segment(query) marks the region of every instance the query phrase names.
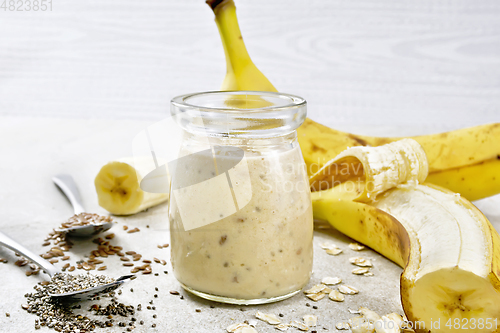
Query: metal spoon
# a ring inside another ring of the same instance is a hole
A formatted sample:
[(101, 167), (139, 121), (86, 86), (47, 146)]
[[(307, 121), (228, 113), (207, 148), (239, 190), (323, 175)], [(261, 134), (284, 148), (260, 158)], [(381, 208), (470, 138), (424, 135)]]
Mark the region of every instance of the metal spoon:
[[(73, 207), (75, 215), (85, 212), (79, 192), (76, 183), (70, 175), (66, 174), (59, 174), (52, 178), (53, 181), (69, 200)], [(71, 237), (78, 237), (82, 238), (86, 237), (90, 237), (102, 232), (109, 230), (113, 226), (113, 222), (104, 222), (104, 223), (84, 225), (67, 228), (60, 228), (56, 230), (64, 233)]]
[[(110, 292), (116, 289), (133, 277), (135, 275), (126, 275), (120, 277), (114, 282), (95, 287), (77, 291), (61, 294), (48, 294), (52, 297), (66, 301), (73, 301), (90, 299), (101, 294)], [(62, 273), (61, 271), (46, 260), (37, 255), (5, 234), (0, 231), (0, 244), (12, 250), (21, 254), (32, 261), (48, 274), (52, 278), (55, 274)]]

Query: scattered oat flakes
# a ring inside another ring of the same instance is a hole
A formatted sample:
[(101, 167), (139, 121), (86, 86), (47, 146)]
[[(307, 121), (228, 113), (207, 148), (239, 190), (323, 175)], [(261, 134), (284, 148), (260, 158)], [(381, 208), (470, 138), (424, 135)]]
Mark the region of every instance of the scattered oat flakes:
[(307, 297), (312, 300), (314, 301), (318, 301), (324, 298), (325, 297), (325, 293), (321, 292), (314, 294), (306, 294), (306, 298)]
[(366, 247), (362, 245), (357, 243), (350, 243), (348, 247), (354, 251), (360, 251), (364, 249)]
[(285, 324), (284, 323), (280, 324), (275, 326), (273, 326), (277, 329), (281, 331), (285, 331), (289, 329), (290, 325), (289, 324)]
[(374, 273), (372, 272), (368, 272), (363, 274), (365, 276), (374, 276)]
[(255, 327), (257, 325), (258, 321), (255, 319), (250, 319), (244, 322), (248, 323), (250, 326)]
[(331, 293), (330, 291), (329, 298), (332, 300), (338, 302), (343, 302), (345, 300), (345, 296), (338, 291), (334, 290)]
[(365, 268), (361, 267), (359, 268), (353, 269), (352, 272), (353, 274), (358, 275), (363, 275), (369, 272), (369, 268)]
[[(375, 330), (374, 325), (371, 323), (364, 321), (366, 322), (359, 323), (361, 324), (355, 326), (351, 325), (351, 332), (354, 333), (373, 333)], [(381, 333), (383, 332), (379, 332), (377, 333)]]
[(368, 320), (362, 316), (355, 316), (357, 317), (350, 318), (348, 321), (349, 324), (351, 328), (356, 328), (360, 326), (364, 323), (370, 322)]
[(233, 333), (258, 333), (256, 329), (250, 326), (245, 326), (243, 327), (239, 328)]
[(360, 257), (353, 257), (349, 259), (350, 263), (362, 267), (372, 267), (372, 265), (371, 260)]
[(245, 323), (237, 323), (239, 324), (235, 324), (231, 325), (226, 328), (227, 332), (232, 333), (257, 333), (257, 332), (254, 328), (249, 325)]
[(304, 291), (305, 294), (314, 294), (318, 293), (322, 291), (326, 288), (326, 285), (322, 284), (317, 284), (319, 285), (314, 285), (313, 287), (309, 289)]
[(382, 333), (398, 333), (401, 331), (400, 327), (400, 323), (391, 319), (386, 316), (382, 316), (380, 320), (379, 320), (374, 324), (376, 329), (378, 329), (378, 327), (382, 327), (383, 328)]
[(336, 248), (334, 249), (327, 249), (325, 252), (330, 255), (338, 255), (343, 252), (340, 248)]
[(236, 323), (231, 325), (226, 328), (226, 331), (230, 333), (234, 332), (235, 330), (239, 328), (248, 325), (244, 323)]
[(404, 328), (405, 324), (402, 317), (399, 314), (395, 313), (389, 313), (391, 314), (387, 314), (386, 317), (393, 321), (397, 324), (399, 328)]
[(317, 326), (317, 321), (318, 317), (314, 315), (305, 315), (303, 318), (305, 325), (307, 325), (309, 327), (313, 327)]
[(351, 286), (347, 285), (340, 285), (338, 288), (340, 292), (344, 294), (353, 295), (359, 293), (359, 291), (355, 288)]
[(335, 244), (331, 243), (323, 243), (319, 246), (321, 246), (321, 248), (325, 250), (338, 248), (339, 247)]
[(272, 314), (268, 314), (257, 311), (256, 315), (255, 313), (256, 318), (266, 322), (272, 325), (276, 325), (281, 323), (281, 322), (276, 315)]
[(293, 320), (295, 321), (290, 322), (290, 326), (298, 329), (302, 331), (308, 331), (309, 329), (309, 327), (303, 323), (300, 322), (296, 320)]
[(359, 313), (365, 318), (372, 322), (372, 323), (381, 319), (381, 317), (375, 312), (365, 307), (360, 307), (359, 309)]
[(321, 282), (325, 285), (336, 285), (342, 282), (342, 279), (341, 279), (337, 277), (324, 277)]
[(321, 292), (325, 294), (328, 294), (334, 290), (328, 287), (324, 287), (326, 288), (321, 291)]
[(338, 330), (348, 330), (350, 327), (348, 323), (344, 322), (340, 322), (335, 325)]

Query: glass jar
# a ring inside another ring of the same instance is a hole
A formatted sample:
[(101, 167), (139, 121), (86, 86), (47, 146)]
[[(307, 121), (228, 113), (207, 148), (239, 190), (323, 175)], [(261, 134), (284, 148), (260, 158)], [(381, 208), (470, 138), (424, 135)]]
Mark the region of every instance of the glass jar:
[(283, 93), (239, 91), (235, 92), (210, 92), (185, 95), (174, 98), (171, 103), (171, 115), (184, 132), (179, 157), (172, 168), (169, 212), (171, 243), (171, 259), (175, 276), (186, 290), (206, 299), (235, 304), (261, 304), (285, 299), (299, 292), (309, 282), (313, 260), (313, 216), (306, 167), (297, 140), (296, 130), (306, 118), (306, 103), (304, 99)]

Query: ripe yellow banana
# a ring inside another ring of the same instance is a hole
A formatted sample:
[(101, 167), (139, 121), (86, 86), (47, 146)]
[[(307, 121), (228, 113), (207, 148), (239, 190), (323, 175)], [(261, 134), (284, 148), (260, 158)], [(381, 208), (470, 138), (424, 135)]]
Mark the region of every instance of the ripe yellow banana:
[(99, 205), (111, 213), (117, 215), (129, 215), (134, 214), (161, 203), (167, 201), (169, 197), (168, 193), (154, 193), (144, 192), (140, 187), (140, 182), (146, 173), (147, 168), (143, 168), (135, 163), (133, 158), (125, 158), (120, 160), (111, 162), (103, 166), (97, 175), (94, 182), (98, 198)]
[[(418, 185), (425, 173), (427, 160), (421, 153), (422, 149), (409, 139), (399, 142), (376, 148), (356, 147), (347, 150), (331, 163), (352, 163), (352, 169), (360, 163), (365, 171), (362, 178), (357, 172), (344, 176), (341, 184), (327, 190), (312, 193), (314, 218), (326, 220), (341, 232), (372, 248), (404, 268), (401, 278), (401, 297), (404, 311), (416, 332), (453, 332), (466, 329), (470, 332), (500, 332), (500, 237), (483, 214), (470, 202), (456, 194), (432, 184)], [(391, 183), (392, 188), (376, 186), (383, 178), (385, 183)], [(331, 167), (321, 170), (325, 174), (337, 171)], [(371, 190), (365, 188), (370, 183), (374, 184)], [(357, 202), (352, 200), (362, 200), (370, 203)]]

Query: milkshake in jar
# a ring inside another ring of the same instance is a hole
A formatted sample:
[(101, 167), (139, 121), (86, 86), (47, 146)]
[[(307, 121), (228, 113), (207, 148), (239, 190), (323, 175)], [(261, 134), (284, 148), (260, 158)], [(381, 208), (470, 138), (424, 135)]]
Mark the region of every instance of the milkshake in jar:
[(171, 182), (169, 214), (171, 239), (171, 259), (175, 276), (185, 289), (206, 299), (235, 304), (261, 304), (288, 298), (300, 291), (308, 282), (311, 274), (313, 258), (313, 221), (310, 194), (305, 164), (297, 140), (296, 128), (302, 124), (306, 115), (306, 102), (302, 98), (280, 93), (239, 91), (202, 93), (180, 96), (172, 100), (172, 117), (185, 131), (178, 158), (171, 167)]

